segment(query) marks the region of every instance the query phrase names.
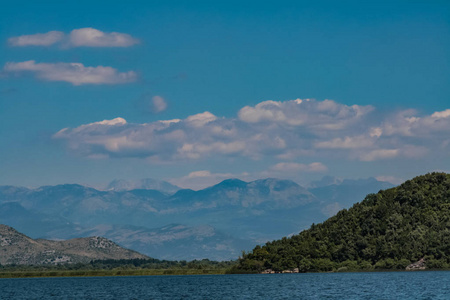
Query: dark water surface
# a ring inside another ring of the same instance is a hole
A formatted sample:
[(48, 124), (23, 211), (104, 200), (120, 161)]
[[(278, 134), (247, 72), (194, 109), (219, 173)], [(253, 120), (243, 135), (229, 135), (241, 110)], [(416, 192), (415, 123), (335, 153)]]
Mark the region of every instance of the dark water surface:
[(193, 276), (157, 276), (101, 277), (37, 278), (11, 279), (0, 279), (0, 299), (290, 299), (294, 298), (301, 299), (450, 299), (450, 271), (437, 271), (435, 272), (387, 272), (365, 273), (287, 274), (253, 275), (215, 275)]

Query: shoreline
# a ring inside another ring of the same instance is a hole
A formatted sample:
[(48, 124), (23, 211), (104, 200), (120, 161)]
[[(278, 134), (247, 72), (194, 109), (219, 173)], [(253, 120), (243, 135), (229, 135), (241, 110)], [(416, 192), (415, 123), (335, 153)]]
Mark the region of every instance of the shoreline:
[(99, 277), (144, 276), (187, 276), (192, 275), (196, 276), (201, 275), (280, 275), (305, 274), (334, 274), (357, 273), (380, 273), (403, 272), (413, 273), (420, 272), (450, 271), (450, 269), (430, 269), (410, 271), (404, 270), (366, 270), (356, 271), (334, 272), (316, 272), (294, 273), (278, 273), (272, 274), (250, 273), (243, 273), (239, 274), (227, 273), (227, 270), (214, 270), (206, 269), (202, 270), (192, 269), (183, 270), (177, 269), (170, 270), (166, 269), (151, 269), (147, 270), (87, 270), (65, 271), (22, 271), (0, 272), (0, 279), (39, 278), (54, 278), (77, 277)]
[(15, 278), (52, 278), (75, 277), (105, 277), (128, 276), (154, 276), (187, 275), (224, 275), (226, 270), (192, 269), (184, 270), (169, 270), (150, 269), (148, 270), (87, 270), (65, 271), (12, 271), (0, 272), (0, 279)]

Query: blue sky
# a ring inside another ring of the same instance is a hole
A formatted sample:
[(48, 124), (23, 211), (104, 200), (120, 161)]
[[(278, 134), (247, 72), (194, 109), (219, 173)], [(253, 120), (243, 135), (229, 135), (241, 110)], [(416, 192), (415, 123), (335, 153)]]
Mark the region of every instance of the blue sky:
[[(225, 1), (221, 2), (201, 1), (76, 1), (33, 2), (15, 1), (3, 4), (0, 17), (0, 184), (33, 186), (72, 182), (99, 185), (115, 178), (134, 179), (148, 177), (167, 179), (182, 186), (198, 188), (228, 177), (237, 177), (247, 180), (266, 177), (290, 178), (301, 183), (327, 175), (354, 178), (373, 176), (397, 181), (434, 170), (449, 170), (450, 119), (447, 115), (450, 101), (450, 4), (445, 1), (334, 1)], [(181, 119), (170, 124), (161, 120)], [(117, 118), (116, 122), (99, 122)]]

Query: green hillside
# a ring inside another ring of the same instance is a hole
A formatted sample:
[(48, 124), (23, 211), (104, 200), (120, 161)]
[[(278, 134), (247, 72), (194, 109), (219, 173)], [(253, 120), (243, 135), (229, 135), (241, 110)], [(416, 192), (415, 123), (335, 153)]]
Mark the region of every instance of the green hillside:
[(427, 268), (450, 268), (450, 175), (443, 173), (432, 173), (409, 180), (397, 187), (367, 195), (365, 199), (348, 210), (342, 210), (335, 216), (320, 224), (313, 224), (311, 228), (289, 238), (284, 238), (254, 248), (252, 252), (244, 254), (232, 272), (260, 272), (267, 269), (278, 271), (299, 268), (300, 272), (384, 269), (403, 269), (411, 263), (425, 257)]

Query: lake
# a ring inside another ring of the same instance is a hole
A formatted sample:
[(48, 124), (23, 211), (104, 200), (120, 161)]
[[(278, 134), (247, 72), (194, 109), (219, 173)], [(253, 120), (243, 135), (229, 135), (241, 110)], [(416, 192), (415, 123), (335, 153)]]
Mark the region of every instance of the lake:
[(383, 272), (361, 273), (327, 273), (248, 275), (158, 276), (100, 277), (33, 278), (15, 279), (0, 279), (0, 299), (188, 299), (290, 299), (294, 298), (307, 299), (450, 299), (450, 271), (437, 271), (433, 272), (423, 271), (421, 272)]

